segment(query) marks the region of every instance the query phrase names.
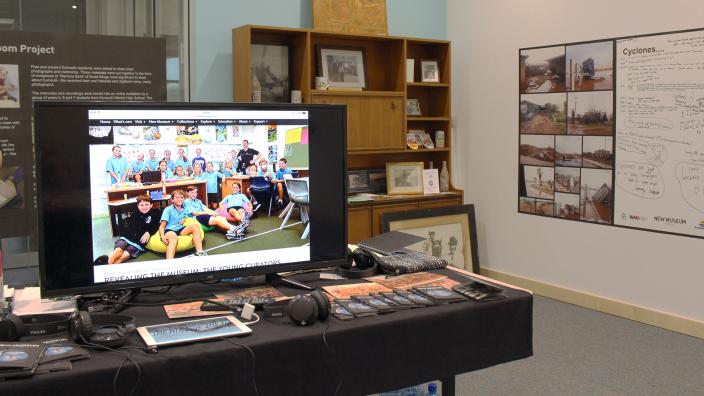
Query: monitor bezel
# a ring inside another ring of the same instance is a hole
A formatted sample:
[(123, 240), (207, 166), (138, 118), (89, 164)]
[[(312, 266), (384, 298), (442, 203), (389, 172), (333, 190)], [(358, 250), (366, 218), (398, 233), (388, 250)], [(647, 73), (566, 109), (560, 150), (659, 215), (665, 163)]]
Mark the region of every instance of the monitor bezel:
[[(327, 260), (308, 261), (279, 264), (274, 266), (242, 268), (182, 275), (178, 275), (101, 283), (85, 286), (47, 289), (47, 265), (45, 243), (44, 219), (45, 203), (43, 199), (43, 170), (39, 163), (42, 153), (40, 131), (37, 127), (38, 119), (37, 114), (42, 108), (63, 107), (108, 108), (115, 109), (126, 108), (143, 110), (165, 108), (176, 109), (180, 108), (189, 109), (235, 110), (240, 109), (265, 110), (280, 110), (284, 107), (292, 110), (323, 109), (342, 110), (341, 123), (344, 127), (344, 136), (341, 140), (342, 165), (339, 176), (342, 181), (343, 197), (347, 197), (347, 183), (344, 182), (347, 170), (347, 138), (346, 134), (347, 122), (346, 106), (329, 104), (251, 103), (168, 102), (73, 102), (51, 101), (37, 101), (33, 102), (35, 126), (34, 131), (37, 210), (40, 284), (41, 297), (56, 297), (72, 295), (99, 294), (112, 291), (182, 284), (194, 282), (211, 281), (227, 278), (244, 277), (305, 270), (321, 269), (343, 265), (348, 262), (347, 248), (343, 249), (343, 256)], [(344, 242), (348, 241), (348, 230), (347, 213), (348, 203), (345, 199), (342, 206), (341, 220), (344, 225)]]

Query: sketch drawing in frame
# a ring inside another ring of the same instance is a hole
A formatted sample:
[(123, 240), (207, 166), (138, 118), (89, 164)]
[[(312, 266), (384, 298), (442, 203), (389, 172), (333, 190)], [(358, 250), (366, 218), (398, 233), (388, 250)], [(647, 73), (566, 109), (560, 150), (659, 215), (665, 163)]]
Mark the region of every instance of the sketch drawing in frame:
[(391, 162), (386, 164), (387, 194), (393, 195), (396, 194), (423, 194), (423, 162)]
[(407, 101), (406, 110), (406, 114), (412, 116), (421, 116), (421, 111), (420, 104), (418, 99), (410, 98)]
[(366, 80), (366, 55), (364, 47), (330, 47), (318, 46), (318, 70), (321, 75), (328, 78), (330, 88), (364, 89), (367, 85)]
[(291, 74), (290, 49), (288, 45), (262, 44), (252, 44), (251, 48), (252, 66), (252, 72), (257, 79), (261, 87), (262, 102), (270, 102), (284, 103), (289, 102), (290, 96), (290, 78)]
[(367, 170), (351, 170), (347, 172), (348, 176), (348, 193), (352, 194), (356, 193), (367, 192), (371, 191), (368, 174)]
[(434, 60), (421, 60), (421, 81), (424, 82), (436, 82), (436, 83), (440, 82), (439, 69), (438, 65), (438, 61)]
[(477, 246), (476, 225), (474, 210), (474, 205), (468, 205), (423, 209), (406, 212), (387, 213), (381, 215), (382, 232), (399, 231), (425, 238), (424, 240), (405, 247), (407, 249), (422, 252), (445, 259), (452, 266), (474, 272), (479, 273), (479, 262)]

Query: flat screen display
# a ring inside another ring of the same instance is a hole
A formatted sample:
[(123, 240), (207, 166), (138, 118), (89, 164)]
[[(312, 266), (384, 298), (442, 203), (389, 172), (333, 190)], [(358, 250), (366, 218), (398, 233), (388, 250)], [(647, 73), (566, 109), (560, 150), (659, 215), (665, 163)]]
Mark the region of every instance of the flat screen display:
[(35, 112), (38, 176), (38, 204), (40, 215), (40, 266), (43, 295), (57, 295), (270, 273), (336, 265), (346, 260), (345, 141), (345, 108), (339, 105), (167, 104), (36, 103)]

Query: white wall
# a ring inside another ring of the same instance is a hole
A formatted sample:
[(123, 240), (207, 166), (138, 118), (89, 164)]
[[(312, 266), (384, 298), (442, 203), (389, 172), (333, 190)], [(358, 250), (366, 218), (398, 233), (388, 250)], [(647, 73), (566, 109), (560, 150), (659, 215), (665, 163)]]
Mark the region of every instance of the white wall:
[(628, 0), (593, 0), (588, 2), (556, 0), (474, 0), (447, 0), (448, 39), (452, 41), (453, 105), (455, 133), (453, 182), (466, 190), (466, 203), (475, 203), (478, 226), (480, 264), (494, 270), (698, 320), (704, 319), (704, 240), (517, 214), (518, 126), (518, 48), (704, 27), (704, 3), (694, 0), (644, 1)]

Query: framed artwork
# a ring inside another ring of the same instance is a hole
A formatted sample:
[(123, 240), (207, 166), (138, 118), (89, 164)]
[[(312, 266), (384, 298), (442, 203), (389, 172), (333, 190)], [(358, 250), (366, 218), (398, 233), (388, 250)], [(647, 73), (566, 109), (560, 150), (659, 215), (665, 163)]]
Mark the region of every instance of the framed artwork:
[(440, 82), (438, 62), (437, 60), (421, 60), (421, 82)]
[(348, 193), (353, 193), (370, 192), (370, 186), (368, 172), (367, 170), (351, 170), (347, 172), (348, 176)]
[(407, 212), (386, 213), (381, 215), (382, 232), (398, 231), (425, 238), (425, 240), (412, 244), (405, 248), (422, 252), (447, 260), (450, 265), (477, 273), (480, 271), (478, 255), (475, 217), (473, 204), (468, 205), (423, 209)]
[(387, 17), (386, 0), (349, 0), (342, 2), (338, 0), (313, 0), (312, 4), (313, 12), (313, 29), (319, 31), (326, 31), (356, 34), (387, 35)]
[(385, 169), (371, 169), (367, 171), (369, 182), (371, 192), (376, 193), (380, 193), (384, 194), (387, 190), (386, 177), (386, 173)]
[(423, 162), (395, 162), (386, 164), (387, 194), (393, 195), (398, 194), (423, 194)]
[(421, 114), (420, 104), (418, 99), (414, 99), (410, 98), (408, 99), (407, 100), (407, 109), (406, 111), (407, 115), (416, 116), (420, 116)]
[(258, 81), (261, 87), (261, 92), (262, 102), (273, 102), (286, 103), (290, 101), (290, 77), (292, 74), (292, 65), (290, 61), (290, 48), (288, 45), (270, 44), (252, 44), (251, 48), (252, 68), (253, 75)]
[(318, 46), (318, 70), (321, 75), (328, 78), (330, 88), (357, 88), (361, 89), (366, 88), (366, 50), (362, 47), (336, 47)]

